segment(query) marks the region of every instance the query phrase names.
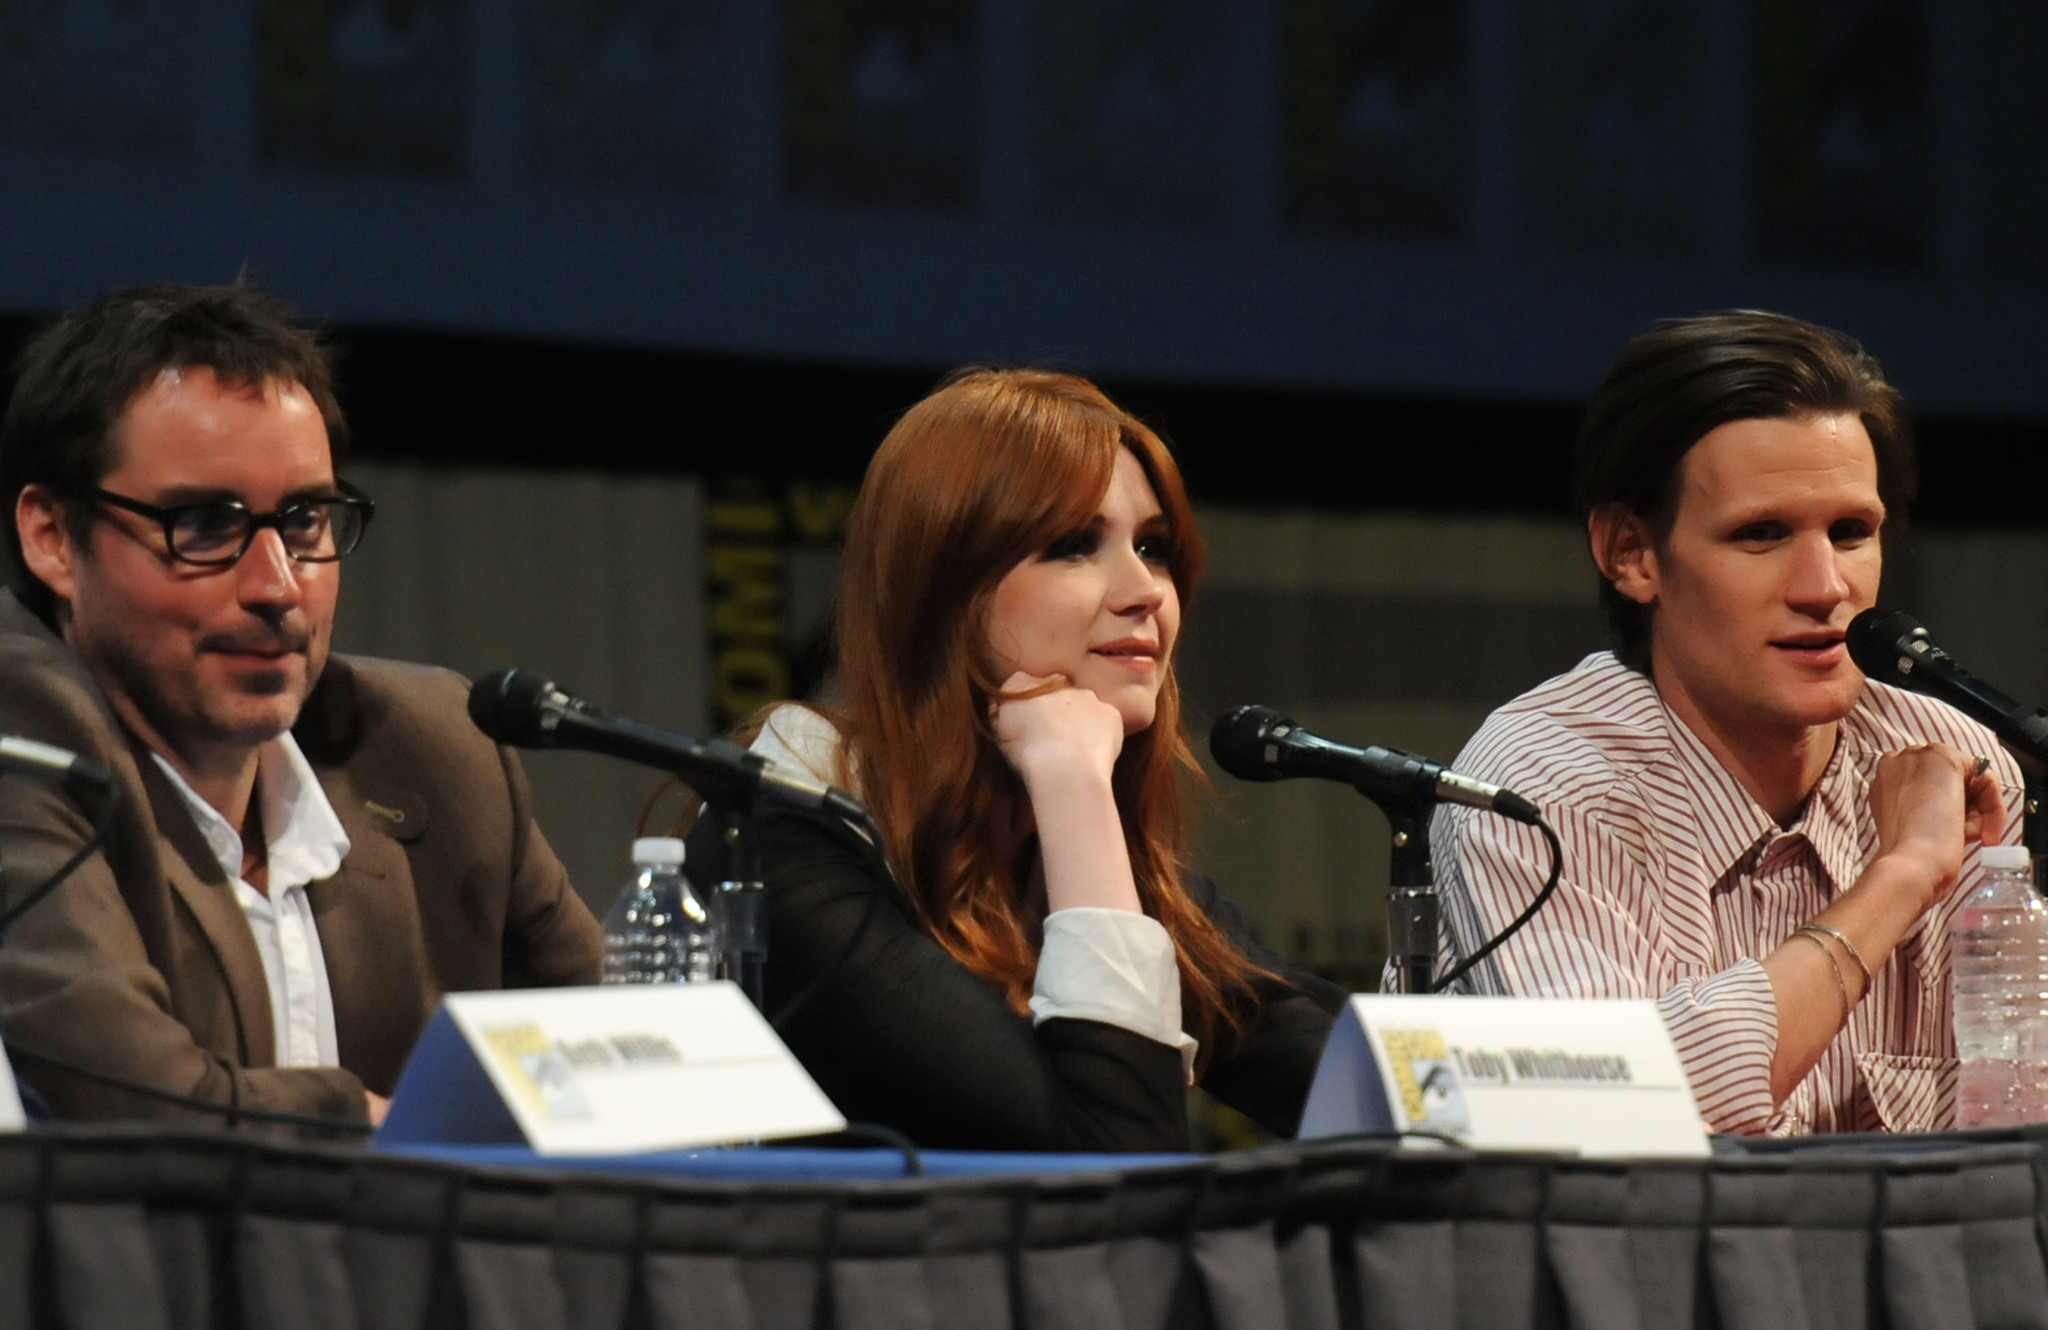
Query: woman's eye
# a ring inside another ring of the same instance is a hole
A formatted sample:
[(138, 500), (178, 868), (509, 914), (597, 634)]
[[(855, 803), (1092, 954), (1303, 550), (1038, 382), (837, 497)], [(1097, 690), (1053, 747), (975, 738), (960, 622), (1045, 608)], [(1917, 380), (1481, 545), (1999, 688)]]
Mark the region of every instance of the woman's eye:
[(1042, 556), (1044, 560), (1050, 561), (1083, 558), (1093, 554), (1099, 546), (1099, 539), (1093, 531), (1080, 531), (1056, 539), (1047, 546)]
[(1147, 562), (1159, 564), (1170, 564), (1174, 556), (1174, 544), (1170, 537), (1162, 532), (1140, 536), (1135, 545), (1136, 552)]

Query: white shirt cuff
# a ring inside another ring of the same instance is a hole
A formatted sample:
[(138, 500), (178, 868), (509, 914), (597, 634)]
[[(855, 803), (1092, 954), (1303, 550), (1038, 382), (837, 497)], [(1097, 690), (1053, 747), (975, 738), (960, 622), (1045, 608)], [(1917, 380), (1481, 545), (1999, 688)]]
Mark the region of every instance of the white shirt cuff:
[(1035, 1024), (1054, 1018), (1090, 1020), (1117, 1026), (1181, 1051), (1184, 1073), (1191, 1077), (1198, 1042), (1182, 1030), (1180, 979), (1174, 946), (1165, 928), (1150, 916), (1123, 910), (1087, 907), (1056, 911), (1047, 916), (1030, 1007)]

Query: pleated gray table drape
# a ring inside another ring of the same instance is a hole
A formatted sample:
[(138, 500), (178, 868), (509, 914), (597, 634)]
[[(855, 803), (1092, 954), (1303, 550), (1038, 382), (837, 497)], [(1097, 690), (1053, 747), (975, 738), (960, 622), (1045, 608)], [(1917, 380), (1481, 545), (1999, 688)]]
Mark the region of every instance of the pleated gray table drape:
[(479, 1330), (688, 1326), (689, 1330), (922, 1330), (926, 1327), (1614, 1327), (2047, 1327), (2048, 1133), (1734, 1153), (1699, 1162), (1594, 1162), (1548, 1157), (1394, 1153), (1373, 1143), (1275, 1147), (1186, 1165), (1116, 1172), (877, 1182), (741, 1183), (535, 1169), (479, 1169), (335, 1147), (278, 1144), (234, 1135), (63, 1129), (0, 1139), (0, 1326), (184, 1330), (201, 1327), (468, 1327)]

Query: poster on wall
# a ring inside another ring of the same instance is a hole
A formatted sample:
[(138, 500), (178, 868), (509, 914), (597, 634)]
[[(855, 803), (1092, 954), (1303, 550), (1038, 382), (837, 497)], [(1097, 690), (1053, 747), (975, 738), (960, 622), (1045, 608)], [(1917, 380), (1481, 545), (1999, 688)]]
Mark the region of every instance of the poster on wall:
[(263, 166), (333, 173), (459, 178), (465, 176), (470, 76), (466, 8), (461, 0), (256, 0), (256, 151)]
[(1978, 85), (1985, 102), (1981, 118), (1985, 162), (1978, 176), (1982, 205), (1982, 259), (1997, 270), (2036, 280), (2048, 276), (2048, 82), (2040, 74), (2048, 65), (2048, 7), (2025, 0), (1993, 0), (1983, 6), (1982, 77)]
[(979, 6), (971, 0), (781, 0), (780, 15), (783, 180), (786, 197), (799, 202), (953, 212), (971, 211), (979, 200), (982, 80)]
[(1229, 157), (1230, 127), (1242, 110), (1232, 102), (1231, 12), (1221, 0), (1048, 0), (1031, 8), (1032, 147), (1035, 213), (1050, 217), (1113, 221), (1136, 220), (1180, 228), (1216, 226), (1228, 217), (1234, 165)]
[(1287, 226), (1296, 232), (1386, 241), (1459, 242), (1469, 235), (1474, 150), (1469, 2), (1457, 0), (1278, 0), (1282, 202)]
[(1749, 6), (1753, 35), (1753, 156), (1758, 251), (1767, 258), (1884, 268), (1922, 267), (1929, 256), (1931, 13), (1927, 0), (1775, 0)]
[(529, 0), (525, 7), (522, 57), (528, 161), (536, 179), (580, 184), (664, 188), (690, 193), (714, 193), (728, 173), (725, 127), (746, 88), (735, 85), (741, 66), (732, 29), (740, 6), (732, 0)]
[(1624, 7), (1592, 0), (1562, 0), (1519, 8), (1517, 71), (1520, 91), (1518, 162), (1525, 234), (1530, 244), (1554, 251), (1682, 257), (1698, 254), (1702, 245), (1702, 182), (1712, 178), (1703, 159), (1715, 149), (1699, 128), (1706, 84), (1706, 16), (1699, 6), (1680, 0), (1644, 0)]
[(205, 86), (189, 79), (194, 30), (203, 31), (196, 0), (60, 0), (56, 3), (0, 3), (0, 151), (180, 160), (192, 156), (196, 107)]

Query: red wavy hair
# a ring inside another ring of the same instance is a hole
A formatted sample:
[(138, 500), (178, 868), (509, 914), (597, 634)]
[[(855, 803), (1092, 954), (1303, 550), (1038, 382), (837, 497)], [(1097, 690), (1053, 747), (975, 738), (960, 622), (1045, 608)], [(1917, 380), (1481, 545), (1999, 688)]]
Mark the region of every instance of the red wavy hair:
[[(1029, 854), (1005, 854), (996, 837), (999, 797), (1024, 793), (994, 740), (988, 709), (1000, 686), (987, 647), (986, 619), (996, 584), (1019, 563), (1089, 523), (1108, 492), (1119, 449), (1132, 452), (1146, 474), (1170, 530), (1169, 570), (1183, 603), (1191, 599), (1204, 551), (1177, 467), (1159, 437), (1084, 379), (1045, 371), (961, 371), (905, 414), (877, 450), (849, 520), (836, 624), (843, 703), (829, 711), (843, 738), (839, 775), (869, 803), (897, 879), (923, 928), (969, 969), (999, 985), (1019, 1012), (1026, 1010), (1038, 959), (1023, 905)], [(1235, 1027), (1259, 969), (1242, 956), (1187, 895), (1181, 878), (1186, 817), (1179, 769), (1198, 774), (1183, 728), (1172, 660), (1164, 668), (1153, 725), (1125, 739), (1112, 782), (1142, 907), (1166, 928), (1177, 949), (1185, 1009), (1206, 1052), (1219, 1023)]]

